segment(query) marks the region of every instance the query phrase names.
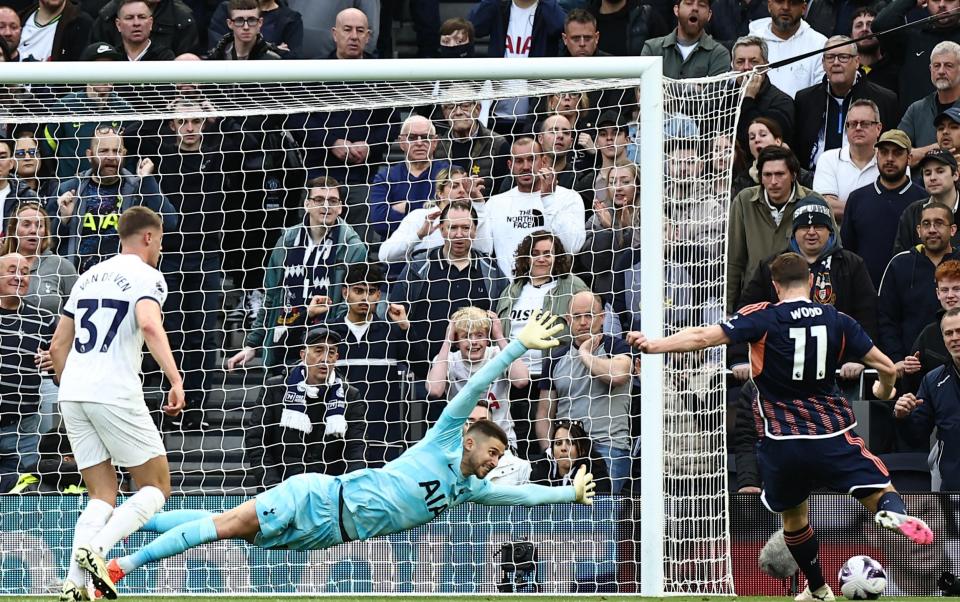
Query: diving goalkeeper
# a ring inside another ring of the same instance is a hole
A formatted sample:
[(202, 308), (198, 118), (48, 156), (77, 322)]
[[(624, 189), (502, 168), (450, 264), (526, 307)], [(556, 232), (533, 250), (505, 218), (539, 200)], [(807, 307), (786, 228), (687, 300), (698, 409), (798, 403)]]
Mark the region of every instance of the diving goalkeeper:
[(534, 505), (571, 502), (592, 504), (595, 484), (583, 466), (572, 486), (562, 487), (495, 485), (482, 478), (496, 467), (507, 445), (506, 433), (492, 421), (478, 421), (464, 431), (463, 426), (478, 398), (496, 378), (528, 349), (546, 350), (560, 344), (554, 335), (562, 329), (554, 315), (537, 312), (513, 342), (471, 378), (447, 406), (425, 438), (380, 469), (363, 469), (337, 477), (311, 473), (298, 475), (222, 514), (214, 515), (206, 511), (182, 510), (159, 513), (143, 528), (163, 534), (134, 554), (105, 563), (99, 556), (89, 569), (95, 586), (110, 600), (117, 596), (115, 583), (129, 572), (149, 562), (161, 560), (200, 545), (218, 540), (240, 538), (262, 548), (303, 550), (328, 548), (342, 543), (392, 534), (428, 523), (449, 508), (467, 502), (489, 505)]

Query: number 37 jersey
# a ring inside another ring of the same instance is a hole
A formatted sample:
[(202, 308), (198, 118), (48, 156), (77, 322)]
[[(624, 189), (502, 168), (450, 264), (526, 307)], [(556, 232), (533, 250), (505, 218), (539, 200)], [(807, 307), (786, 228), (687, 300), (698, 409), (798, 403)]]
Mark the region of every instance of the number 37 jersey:
[(74, 320), (75, 335), (68, 354), (60, 384), (59, 399), (67, 401), (92, 402), (131, 407), (136, 407), (144, 402), (141, 377), (142, 351), (144, 339), (135, 315), (136, 304), (143, 299), (155, 301), (162, 307), (167, 295), (167, 288), (162, 274), (135, 255), (121, 254), (98, 264), (79, 277), (63, 310), (63, 314)]
[(836, 436), (854, 427), (856, 422), (852, 409), (838, 388), (835, 374), (844, 357), (857, 362), (873, 348), (872, 340), (855, 320), (831, 306), (813, 303), (807, 300), (789, 300), (775, 305), (763, 303), (745, 307), (730, 320), (720, 326), (733, 343), (749, 343), (752, 376), (759, 392), (759, 399), (754, 403), (755, 414), (762, 424), (765, 435), (775, 439), (792, 438), (822, 438)]

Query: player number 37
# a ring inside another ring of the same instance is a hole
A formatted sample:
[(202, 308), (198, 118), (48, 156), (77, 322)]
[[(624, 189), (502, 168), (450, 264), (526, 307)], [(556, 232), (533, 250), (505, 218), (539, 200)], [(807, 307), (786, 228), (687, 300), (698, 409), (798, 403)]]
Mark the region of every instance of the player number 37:
[(827, 329), (825, 325), (816, 325), (808, 328), (799, 327), (789, 328), (789, 337), (794, 340), (794, 357), (792, 375), (792, 380), (803, 380), (806, 357), (806, 348), (809, 338), (815, 339), (816, 349), (816, 379), (825, 379), (827, 348)]
[(79, 320), (79, 328), (86, 331), (85, 341), (81, 342), (81, 336), (77, 336), (74, 341), (74, 347), (78, 353), (88, 353), (98, 346), (99, 334), (96, 324), (92, 320), (93, 315), (100, 309), (113, 311), (112, 320), (99, 348), (99, 352), (105, 353), (115, 337), (119, 326), (129, 311), (129, 302), (115, 299), (85, 299), (77, 301), (77, 308), (84, 311)]

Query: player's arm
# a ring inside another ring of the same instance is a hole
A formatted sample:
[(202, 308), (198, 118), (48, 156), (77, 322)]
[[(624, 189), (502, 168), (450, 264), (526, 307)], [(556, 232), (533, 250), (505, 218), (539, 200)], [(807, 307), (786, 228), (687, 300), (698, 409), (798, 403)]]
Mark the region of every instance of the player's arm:
[(137, 302), (135, 308), (135, 315), (137, 323), (143, 334), (146, 345), (151, 354), (157, 362), (172, 387), (168, 397), (168, 405), (162, 409), (167, 413), (175, 416), (185, 405), (183, 382), (172, 353), (162, 321), (162, 314), (159, 302), (152, 298), (144, 298)]
[(888, 400), (893, 398), (895, 394), (895, 383), (897, 375), (896, 367), (890, 358), (881, 351), (875, 346), (873, 346), (863, 358), (863, 362), (870, 367), (876, 369), (878, 373), (878, 379), (873, 386), (873, 393), (879, 399), (884, 400)]
[(483, 480), (483, 486), (469, 500), (482, 505), (495, 506), (532, 506), (548, 504), (577, 502), (592, 506), (595, 486), (592, 474), (586, 471), (586, 466), (581, 466), (574, 478), (574, 484), (569, 486), (553, 487), (533, 484), (515, 485), (499, 485)]
[(50, 349), (50, 356), (53, 364), (54, 376), (54, 383), (59, 384), (60, 380), (70, 348), (75, 336), (75, 327), (73, 318), (65, 314), (60, 316), (58, 325), (51, 340)]
[(674, 352), (688, 352), (731, 343), (731, 340), (719, 325), (704, 327), (691, 327), (665, 338), (653, 340), (649, 340), (640, 332), (629, 332), (626, 338), (628, 343), (640, 349), (642, 353), (655, 354)]

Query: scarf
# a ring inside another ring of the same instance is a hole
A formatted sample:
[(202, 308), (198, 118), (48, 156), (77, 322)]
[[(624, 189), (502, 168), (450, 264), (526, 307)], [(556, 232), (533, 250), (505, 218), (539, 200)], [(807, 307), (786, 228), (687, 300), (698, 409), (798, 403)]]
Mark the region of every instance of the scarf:
[[(315, 295), (327, 295), (330, 282), (330, 274), (336, 262), (335, 244), (339, 237), (339, 225), (328, 229), (326, 236), (319, 243), (315, 243), (309, 233), (309, 227), (305, 224), (298, 229), (293, 246), (286, 251), (283, 268), (282, 288), (284, 292), (284, 300), (282, 309), (277, 318), (276, 326), (284, 326), (288, 327), (303, 326), (306, 322), (306, 305), (308, 300)], [(292, 340), (288, 343), (297, 344), (297, 340)]]
[(331, 372), (326, 384), (312, 385), (306, 383), (306, 366), (301, 363), (293, 367), (288, 374), (285, 384), (286, 389), (283, 400), (283, 408), (281, 416), (281, 426), (288, 427), (308, 434), (313, 431), (313, 425), (307, 413), (307, 404), (323, 403), (324, 407), (324, 421), (328, 417), (334, 415), (344, 415), (347, 403), (345, 386), (342, 380), (335, 372)]

